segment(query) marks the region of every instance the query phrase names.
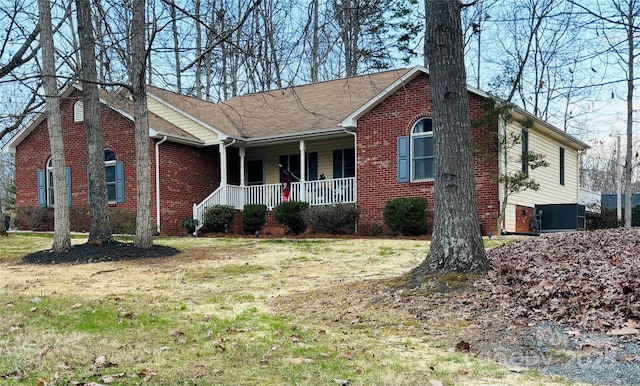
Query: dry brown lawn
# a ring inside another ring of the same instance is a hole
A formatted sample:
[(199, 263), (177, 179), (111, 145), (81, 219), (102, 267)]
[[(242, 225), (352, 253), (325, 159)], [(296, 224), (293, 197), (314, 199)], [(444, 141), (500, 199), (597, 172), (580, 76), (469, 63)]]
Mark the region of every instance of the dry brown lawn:
[[(292, 326), (316, 335), (315, 340), (330, 339), (336, 352), (313, 351), (313, 338), (298, 342), (287, 358), (275, 359), (279, 351), (264, 355), (261, 362), (275, 366), (280, 363), (314, 367), (325, 358), (345, 362), (353, 376), (349, 384), (426, 385), (565, 385), (569, 383), (553, 377), (480, 358), (472, 350), (456, 349), (456, 344), (476, 338), (478, 313), (465, 310), (465, 296), (421, 292), (419, 299), (431, 304), (417, 308), (403, 304), (408, 293), (395, 287), (406, 273), (422, 261), (428, 250), (428, 241), (404, 239), (284, 239), (181, 238), (157, 240), (160, 244), (172, 246), (183, 252), (173, 257), (84, 264), (35, 265), (19, 263), (14, 258), (0, 264), (0, 280), (5, 310), (13, 308), (12, 299), (34, 299), (60, 295), (78, 300), (76, 307), (85, 303), (128, 300), (125, 312), (134, 312), (137, 298), (142, 309), (146, 303), (180, 305), (178, 310), (194, 320), (217, 318), (234, 318), (252, 308), (262, 314), (282, 316)], [(210, 362), (196, 365), (186, 378), (197, 384), (273, 384), (275, 378), (246, 381), (256, 369), (237, 364), (234, 378), (224, 378), (225, 372)], [(337, 384), (340, 380), (315, 369), (290, 384)], [(67, 363), (79, 338), (71, 331), (57, 338), (57, 346), (68, 346), (56, 360), (61, 363)], [(33, 351), (22, 352), (3, 325), (0, 352), (26, 356), (33, 355)], [(145, 366), (160, 374), (159, 367), (176, 368), (156, 361), (159, 354), (145, 348), (148, 357)], [(119, 359), (119, 371), (136, 368), (135, 358)], [(24, 339), (38, 340), (13, 319), (3, 322), (17, 325)], [(48, 371), (48, 384), (65, 384)], [(95, 359), (101, 354), (86, 348), (81, 353)], [(11, 374), (7, 371), (3, 379), (19, 378)], [(307, 351), (297, 356), (303, 342)], [(186, 362), (204, 361), (186, 356)], [(147, 378), (148, 384), (154, 384), (154, 377)], [(174, 374), (163, 379), (176, 379)], [(129, 384), (121, 379), (118, 384)]]

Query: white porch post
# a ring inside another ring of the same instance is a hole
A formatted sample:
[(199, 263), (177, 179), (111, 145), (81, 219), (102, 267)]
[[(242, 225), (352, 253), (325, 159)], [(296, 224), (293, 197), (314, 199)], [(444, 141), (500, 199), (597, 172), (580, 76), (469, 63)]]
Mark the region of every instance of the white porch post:
[(306, 200), (306, 145), (304, 140), (301, 140), (299, 144), (300, 154), (300, 201), (305, 202)]
[(227, 205), (227, 169), (226, 152), (226, 148), (223, 141), (219, 145), (220, 161), (220, 174), (221, 172), (220, 180), (220, 186), (221, 190), (220, 203), (222, 205)]
[(245, 191), (244, 186), (245, 188), (245, 159), (246, 151), (244, 146), (240, 146), (239, 150), (240, 164), (240, 185), (242, 194), (241, 199), (242, 206), (244, 207), (246, 198)]

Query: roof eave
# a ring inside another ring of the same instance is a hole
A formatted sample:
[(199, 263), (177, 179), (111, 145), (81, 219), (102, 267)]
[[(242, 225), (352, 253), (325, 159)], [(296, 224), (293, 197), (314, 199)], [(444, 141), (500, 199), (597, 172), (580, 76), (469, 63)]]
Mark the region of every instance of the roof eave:
[(518, 113), (534, 120), (538, 124), (543, 127), (547, 130), (556, 135), (574, 144), (577, 150), (586, 150), (590, 148), (589, 145), (566, 132), (545, 121), (541, 119), (521, 108), (516, 106), (513, 110)]
[(357, 120), (377, 105), (382, 100), (408, 82), (417, 76), (422, 73), (428, 74), (428, 70), (422, 66), (415, 66), (406, 73), (384, 89), (373, 98), (352, 113), (341, 122), (340, 125), (345, 128), (357, 128)]
[(198, 118), (175, 106), (151, 92), (148, 92), (147, 95), (166, 107), (173, 110), (178, 113), (190, 119), (217, 134), (220, 140), (223, 141), (229, 138), (229, 135), (199, 119)]
[(258, 144), (278, 142), (296, 139), (305, 139), (317, 137), (321, 137), (343, 133), (347, 132), (348, 128), (337, 126), (332, 128), (328, 128), (303, 132), (291, 133), (287, 133), (274, 135), (249, 138), (234, 138), (238, 141), (248, 144)]
[[(15, 154), (17, 146), (45, 119), (45, 107), (44, 105), (34, 112), (36, 116), (18, 130), (17, 134), (12, 137), (2, 148), (3, 153)], [(67, 97), (76, 89), (81, 90), (81, 87), (77, 84), (69, 84), (64, 88), (60, 94), (61, 99)]]
[(165, 137), (170, 141), (176, 143), (184, 144), (199, 147), (205, 146), (204, 141), (200, 140), (187, 138), (173, 134), (160, 131), (150, 128), (149, 131), (149, 136), (152, 138), (161, 139)]

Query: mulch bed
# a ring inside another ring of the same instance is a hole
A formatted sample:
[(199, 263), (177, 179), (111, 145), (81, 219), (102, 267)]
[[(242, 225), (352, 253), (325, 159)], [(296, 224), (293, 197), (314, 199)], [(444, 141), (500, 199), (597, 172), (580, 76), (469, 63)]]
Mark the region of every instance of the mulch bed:
[(32, 264), (87, 263), (93, 263), (109, 261), (133, 260), (147, 258), (163, 258), (173, 256), (181, 252), (171, 247), (159, 245), (155, 245), (147, 249), (135, 247), (132, 243), (116, 242), (116, 241), (107, 243), (88, 243), (72, 246), (67, 252), (55, 252), (51, 250), (38, 251), (24, 256), (23, 262)]

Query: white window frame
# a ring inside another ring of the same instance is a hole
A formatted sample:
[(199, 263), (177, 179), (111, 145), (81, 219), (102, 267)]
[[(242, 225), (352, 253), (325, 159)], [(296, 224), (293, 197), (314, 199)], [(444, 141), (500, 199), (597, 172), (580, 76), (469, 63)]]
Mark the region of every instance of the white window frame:
[[(411, 161), (410, 168), (411, 181), (434, 181), (434, 176), (430, 177), (422, 178), (416, 178), (416, 170), (417, 172), (416, 161), (418, 160), (415, 155), (415, 140), (418, 139), (429, 138), (433, 138), (433, 132), (432, 119), (428, 117), (425, 117), (418, 120), (414, 125), (411, 131), (410, 142), (410, 157)], [(428, 130), (429, 131), (422, 131), (417, 133), (416, 130), (420, 127), (418, 126), (426, 121), (432, 122)], [(425, 159), (430, 159), (434, 160), (434, 154), (430, 155), (432, 156), (421, 157), (420, 160)], [(433, 173), (435, 176), (435, 165), (434, 167)]]
[(83, 102), (81, 101), (76, 101), (74, 104), (74, 122), (76, 123), (83, 122), (84, 120), (84, 109)]
[[(107, 193), (108, 203), (117, 203), (117, 188), (116, 186), (117, 182), (116, 169), (116, 165), (117, 161), (115, 153), (112, 149), (108, 148), (104, 149), (105, 157), (105, 167), (106, 187)], [(106, 171), (108, 167), (113, 167), (113, 181), (109, 181), (107, 175)], [(109, 192), (109, 186), (114, 186), (114, 195), (113, 199), (108, 196)], [(113, 152), (113, 160), (106, 160), (107, 156), (107, 151)]]
[(46, 164), (45, 173), (45, 180), (46, 202), (46, 207), (54, 207), (54, 181), (52, 161), (52, 157), (49, 158)]

